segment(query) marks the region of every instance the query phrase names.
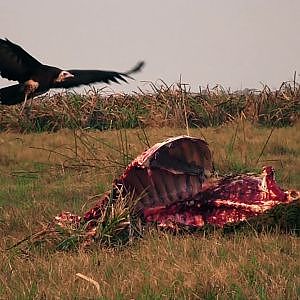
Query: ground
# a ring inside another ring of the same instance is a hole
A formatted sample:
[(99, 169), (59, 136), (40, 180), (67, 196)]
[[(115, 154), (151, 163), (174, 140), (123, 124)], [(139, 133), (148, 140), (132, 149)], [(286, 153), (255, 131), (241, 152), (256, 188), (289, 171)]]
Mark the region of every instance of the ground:
[[(100, 194), (109, 189), (112, 181), (134, 157), (150, 145), (171, 136), (186, 134), (186, 129), (163, 128), (98, 131), (76, 129), (62, 130), (55, 133), (42, 133), (22, 134), (6, 132), (0, 133), (0, 249), (3, 258), (0, 262), (0, 299), (172, 299), (176, 298), (199, 299), (295, 299), (300, 296), (300, 242), (298, 237), (292, 234), (251, 232), (222, 235), (218, 233), (176, 236), (151, 229), (143, 238), (122, 249), (95, 247), (89, 250), (63, 252), (43, 247), (24, 252), (17, 248), (7, 251), (7, 247), (28, 235), (39, 230), (61, 211), (66, 210), (81, 214), (94, 203), (94, 195)], [(259, 171), (263, 165), (273, 165), (277, 172), (277, 181), (281, 187), (300, 189), (300, 156), (299, 123), (291, 127), (274, 129), (255, 126), (241, 120), (220, 127), (203, 129), (190, 129), (190, 135), (203, 138), (208, 142), (213, 155), (216, 170), (221, 174), (254, 171)], [(84, 274), (101, 284), (99, 292), (92, 283), (77, 277), (76, 273)]]

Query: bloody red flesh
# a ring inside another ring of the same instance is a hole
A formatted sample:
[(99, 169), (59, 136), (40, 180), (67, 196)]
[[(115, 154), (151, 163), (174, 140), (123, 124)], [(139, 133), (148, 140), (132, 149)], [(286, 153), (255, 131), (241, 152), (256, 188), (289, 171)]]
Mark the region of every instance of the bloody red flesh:
[[(155, 145), (144, 152), (131, 162), (124, 172), (115, 182), (116, 186), (122, 186), (124, 193), (135, 194), (139, 199), (134, 210), (147, 222), (155, 222), (162, 226), (171, 227), (178, 224), (196, 227), (203, 227), (206, 223), (222, 227), (229, 223), (237, 223), (259, 215), (281, 203), (288, 203), (300, 198), (300, 191), (285, 191), (276, 184), (274, 169), (270, 166), (264, 167), (261, 175), (247, 174), (217, 178), (213, 176), (213, 166), (210, 151), (206, 142), (200, 139), (183, 136), (179, 136)], [(110, 198), (113, 202), (115, 189), (102, 196), (98, 203), (86, 213), (83, 218), (84, 222), (98, 221)]]

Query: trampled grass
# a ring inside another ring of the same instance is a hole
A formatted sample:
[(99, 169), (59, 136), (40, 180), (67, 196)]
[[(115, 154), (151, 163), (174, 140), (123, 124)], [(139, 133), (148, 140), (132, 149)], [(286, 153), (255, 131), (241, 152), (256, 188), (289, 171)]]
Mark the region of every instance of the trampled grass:
[[(300, 295), (300, 238), (291, 234), (250, 232), (225, 235), (218, 233), (175, 236), (152, 229), (141, 239), (134, 240), (132, 244), (122, 248), (103, 247), (96, 245), (89, 250), (57, 251), (36, 245), (31, 251), (19, 249), (5, 250), (19, 240), (39, 230), (61, 211), (66, 210), (81, 214), (95, 202), (94, 195), (100, 194), (111, 187), (111, 182), (122, 170), (129, 161), (147, 147), (146, 143), (153, 144), (173, 135), (187, 134), (185, 129), (164, 128), (131, 129), (131, 130), (88, 131), (79, 129), (61, 130), (55, 133), (35, 133), (24, 135), (6, 132), (0, 133), (0, 163), (1, 167), (0, 182), (0, 243), (2, 259), (0, 263), (0, 299), (297, 299)], [(221, 174), (232, 172), (260, 171), (262, 165), (271, 164), (276, 168), (278, 181), (282, 187), (300, 189), (300, 154), (299, 123), (287, 128), (259, 128), (241, 119), (221, 127), (190, 129), (190, 135), (205, 138), (212, 150), (216, 170)], [(94, 284), (79, 277), (75, 273), (80, 273), (98, 282), (100, 287), (99, 292)]]

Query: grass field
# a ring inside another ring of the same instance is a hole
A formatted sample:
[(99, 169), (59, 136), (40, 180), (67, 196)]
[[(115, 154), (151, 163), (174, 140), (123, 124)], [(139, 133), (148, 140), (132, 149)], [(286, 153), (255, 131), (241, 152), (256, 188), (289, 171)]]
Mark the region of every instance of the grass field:
[[(174, 135), (186, 134), (185, 129), (157, 128), (102, 131), (72, 130), (66, 129), (53, 133), (41, 133), (21, 134), (5, 132), (0, 133), (0, 249), (2, 257), (0, 264), (0, 299), (296, 299), (300, 297), (300, 238), (290, 234), (249, 232), (224, 235), (217, 233), (177, 236), (150, 229), (143, 239), (134, 241), (132, 245), (119, 249), (96, 246), (88, 250), (63, 252), (43, 247), (26, 251), (16, 248), (9, 251), (5, 249), (26, 236), (39, 230), (64, 209), (80, 214), (88, 209), (94, 202), (93, 196), (101, 193), (110, 188), (111, 183), (132, 158), (150, 145)], [(208, 142), (212, 151), (216, 169), (221, 174), (232, 172), (259, 171), (262, 165), (271, 164), (276, 168), (278, 181), (282, 187), (300, 189), (300, 155), (299, 122), (292, 127), (272, 129), (256, 127), (242, 120), (216, 128), (190, 129), (190, 135), (203, 138)], [(90, 282), (78, 277), (75, 273), (80, 273), (98, 282), (99, 290)]]

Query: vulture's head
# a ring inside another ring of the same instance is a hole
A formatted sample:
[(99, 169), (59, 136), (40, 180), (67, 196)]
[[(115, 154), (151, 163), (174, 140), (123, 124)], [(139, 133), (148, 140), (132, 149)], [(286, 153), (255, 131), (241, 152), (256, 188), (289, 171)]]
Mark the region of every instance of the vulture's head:
[(60, 72), (58, 76), (55, 80), (55, 82), (62, 82), (69, 78), (74, 77), (74, 75), (67, 71), (64, 70)]

